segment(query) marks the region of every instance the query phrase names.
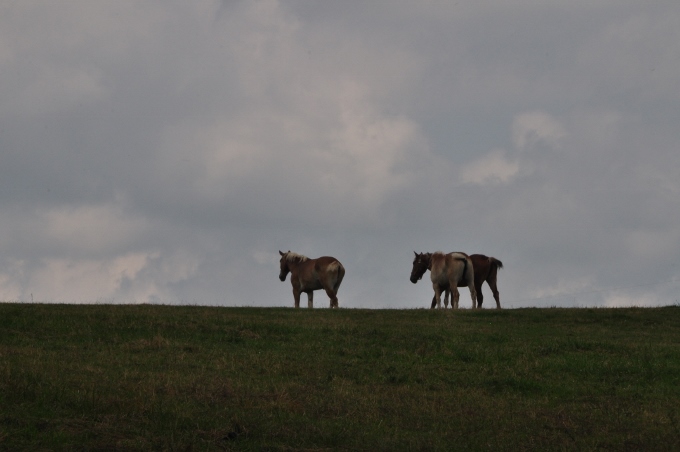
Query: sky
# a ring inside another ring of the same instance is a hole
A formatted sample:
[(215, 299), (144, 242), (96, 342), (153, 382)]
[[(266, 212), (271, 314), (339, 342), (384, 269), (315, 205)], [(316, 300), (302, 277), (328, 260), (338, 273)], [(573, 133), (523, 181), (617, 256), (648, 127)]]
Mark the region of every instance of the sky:
[[(17, 0), (0, 4), (0, 301), (57, 303), (147, 303), (220, 306), (293, 307), (290, 281), (279, 282), (279, 250), (340, 259), (347, 271), (338, 295), (341, 308), (428, 308), (433, 292), (427, 276), (414, 286), (409, 280), (414, 251), (484, 253), (504, 262), (497, 281), (503, 308), (651, 306), (678, 305), (680, 284), (680, 3), (675, 0), (528, 0), (331, 2), (258, 0), (35, 1)], [(315, 292), (315, 308), (329, 307), (324, 292)], [(495, 306), (489, 288), (484, 285), (485, 307)], [(462, 289), (460, 307), (470, 308), (469, 292)]]

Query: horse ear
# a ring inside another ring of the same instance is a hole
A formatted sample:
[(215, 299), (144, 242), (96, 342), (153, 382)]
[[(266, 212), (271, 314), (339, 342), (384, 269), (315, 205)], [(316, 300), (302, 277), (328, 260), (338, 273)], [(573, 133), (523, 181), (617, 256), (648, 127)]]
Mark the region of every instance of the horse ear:
[(284, 253), (279, 250), (280, 255), (282, 256), (286, 253)]
[(418, 257), (418, 253), (414, 251), (414, 255), (417, 257)]

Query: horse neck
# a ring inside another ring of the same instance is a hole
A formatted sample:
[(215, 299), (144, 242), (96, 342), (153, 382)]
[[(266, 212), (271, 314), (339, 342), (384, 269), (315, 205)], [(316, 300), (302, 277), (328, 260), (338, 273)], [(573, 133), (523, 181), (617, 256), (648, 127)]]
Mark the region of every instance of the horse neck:
[(310, 259), (301, 260), (295, 259), (293, 260), (287, 261), (288, 268), (291, 273), (295, 272), (296, 273), (301, 266), (310, 260)]

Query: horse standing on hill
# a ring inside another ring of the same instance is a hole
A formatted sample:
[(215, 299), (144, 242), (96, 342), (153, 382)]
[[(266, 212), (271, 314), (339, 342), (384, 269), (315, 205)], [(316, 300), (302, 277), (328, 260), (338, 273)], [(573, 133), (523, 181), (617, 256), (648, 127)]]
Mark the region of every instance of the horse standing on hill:
[(445, 254), (441, 252), (416, 254), (413, 264), (413, 267), (410, 279), (413, 284), (421, 279), (426, 270), (430, 269), (433, 288), (435, 293), (433, 303), (436, 303), (437, 307), (441, 309), (441, 293), (445, 291), (445, 307), (448, 307), (448, 302), (449, 290), (452, 295), (452, 300), (451, 305), (452, 309), (458, 309), (459, 293), (456, 287), (468, 286), (470, 290), (473, 310), (477, 307), (476, 302), (476, 291), (473, 283), (474, 279), (474, 270), (470, 259), (465, 253), (453, 253)]
[[(479, 254), (474, 254), (469, 256), (474, 270), (474, 282), (477, 298), (477, 307), (481, 308), (483, 301), (482, 284), (486, 281), (492, 291), (496, 304), (497, 309), (501, 309), (499, 294), (497, 287), (497, 273), (499, 269), (503, 268), (503, 264), (499, 259)], [(411, 277), (411, 281), (415, 283), (419, 280), (427, 269), (427, 264), (423, 264), (423, 259), (418, 256), (426, 256), (431, 253), (414, 253), (416, 257), (413, 263), (413, 269)], [(448, 306), (449, 291), (447, 287), (444, 301), (445, 307)], [(432, 298), (431, 308), (434, 308), (436, 304), (436, 297)], [(459, 287), (467, 285), (467, 281), (459, 282)]]
[(287, 274), (291, 272), (291, 280), (296, 309), (300, 307), (300, 296), (303, 291), (308, 294), (308, 308), (313, 308), (313, 290), (324, 289), (330, 299), (330, 308), (338, 308), (337, 292), (345, 274), (345, 270), (342, 264), (336, 259), (329, 256), (325, 256), (313, 259), (295, 253), (278, 251), (281, 255), (280, 264), (280, 271), (279, 280), (285, 281)]

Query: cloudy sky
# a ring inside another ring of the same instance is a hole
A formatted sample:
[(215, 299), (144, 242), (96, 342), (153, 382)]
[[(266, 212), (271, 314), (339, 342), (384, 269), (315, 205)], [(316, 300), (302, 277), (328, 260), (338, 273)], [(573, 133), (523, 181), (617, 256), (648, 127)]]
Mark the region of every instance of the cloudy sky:
[[(433, 294), (427, 277), (415, 286), (408, 281), (414, 251), (461, 251), (497, 256), (505, 265), (498, 278), (503, 307), (677, 305), (680, 287), (680, 3), (676, 0), (532, 0), (319, 2), (262, 0), (128, 1), (63, 0), (57, 2), (18, 0), (0, 4), (0, 300), (84, 303), (150, 303), (237, 306), (293, 306), (290, 282), (278, 281), (278, 250), (337, 257), (348, 270), (339, 294), (341, 308), (424, 308)], [(328, 307), (326, 295), (317, 291), (315, 307)], [(461, 293), (461, 308), (471, 306), (467, 290)], [(494, 305), (488, 287), (484, 286), (486, 308)]]

